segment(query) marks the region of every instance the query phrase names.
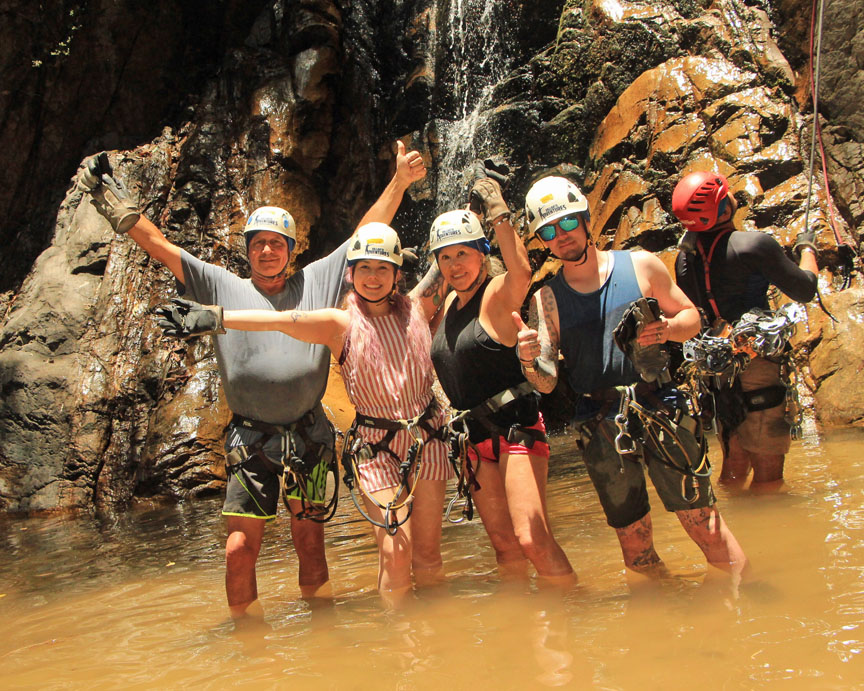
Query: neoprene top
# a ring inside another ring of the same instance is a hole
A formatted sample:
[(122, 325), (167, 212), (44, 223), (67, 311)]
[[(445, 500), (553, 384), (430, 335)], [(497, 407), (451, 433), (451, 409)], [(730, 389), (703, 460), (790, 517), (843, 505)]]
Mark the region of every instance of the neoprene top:
[[(677, 283), (696, 306), (702, 308), (712, 323), (718, 316), (730, 323), (737, 321), (744, 313), (753, 308), (769, 309), (767, 294), (769, 286), (773, 284), (794, 301), (809, 302), (816, 293), (818, 278), (812, 273), (801, 269), (790, 259), (777, 241), (767, 233), (748, 231), (722, 231), (699, 233), (697, 239), (709, 260), (709, 274), (711, 290), (720, 315), (713, 310), (706, 286), (703, 256), (698, 250), (690, 253), (680, 252), (676, 260), (675, 271)], [(710, 248), (716, 239), (715, 251), (710, 255)]]

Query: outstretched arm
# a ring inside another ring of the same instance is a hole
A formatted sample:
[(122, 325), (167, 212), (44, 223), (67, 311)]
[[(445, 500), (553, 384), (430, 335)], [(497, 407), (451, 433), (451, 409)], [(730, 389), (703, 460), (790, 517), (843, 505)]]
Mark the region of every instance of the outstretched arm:
[(506, 312), (500, 319), (509, 321), (509, 313), (521, 307), (529, 288), (532, 275), (527, 250), (512, 225), (509, 209), (502, 195), (499, 183), (491, 178), (482, 178), (476, 182), (471, 192), (472, 201), (477, 201), (481, 206), (486, 223), (495, 233), (504, 263), (507, 270), (499, 280), (494, 281), (490, 288), (496, 302), (500, 304), (502, 312)]
[(181, 249), (169, 241), (157, 227), (145, 217), (141, 215), (137, 223), (128, 231), (128, 235), (149, 255), (166, 266), (180, 283), (185, 284), (181, 258)]
[(366, 213), (358, 224), (357, 228), (369, 222), (391, 223), (400, 205), (406, 190), (412, 183), (423, 178), (427, 172), (421, 154), (415, 150), (406, 153), (405, 146), (401, 140), (397, 140), (396, 172), (378, 199)]
[(224, 328), (248, 331), (280, 331), (294, 338), (309, 343), (316, 343), (329, 346), (334, 353), (341, 353), (341, 344), (348, 325), (349, 316), (345, 311), (332, 308), (319, 309), (321, 310), (303, 311), (296, 310), (280, 312), (265, 310), (226, 310), (223, 314), (222, 324)]
[(548, 286), (544, 286), (532, 297), (529, 307), (529, 325), (525, 325), (517, 311), (512, 312), (511, 317), (517, 332), (517, 353), (526, 379), (540, 392), (547, 393), (554, 391), (558, 378), (559, 335), (557, 305), (554, 295)]

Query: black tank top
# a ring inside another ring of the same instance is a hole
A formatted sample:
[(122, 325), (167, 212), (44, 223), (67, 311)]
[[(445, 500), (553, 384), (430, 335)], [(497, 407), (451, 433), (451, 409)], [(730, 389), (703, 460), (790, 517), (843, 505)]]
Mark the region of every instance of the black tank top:
[[(501, 391), (518, 385), (525, 381), (517, 355), (515, 346), (507, 347), (496, 341), (485, 331), (479, 321), (481, 301), (491, 279), (487, 279), (462, 309), (457, 309), (455, 300), (450, 306), (433, 339), (431, 350), (431, 357), (441, 386), (455, 408), (461, 410), (471, 409)], [(489, 419), (500, 427), (508, 428), (512, 425), (529, 426), (537, 423), (539, 410), (539, 394), (534, 393), (520, 398), (504, 407)], [(472, 441), (476, 442), (490, 435), (479, 426), (468, 422)]]

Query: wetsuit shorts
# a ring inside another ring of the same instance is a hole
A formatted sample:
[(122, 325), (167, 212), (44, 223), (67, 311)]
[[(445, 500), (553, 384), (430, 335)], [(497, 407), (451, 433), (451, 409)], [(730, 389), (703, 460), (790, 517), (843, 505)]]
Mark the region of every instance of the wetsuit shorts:
[[(745, 420), (731, 434), (737, 436), (742, 449), (755, 453), (785, 455), (789, 450), (791, 443), (791, 427), (785, 418), (786, 406), (785, 401), (777, 406), (763, 410), (748, 411)], [(775, 386), (783, 386), (780, 374), (780, 365), (764, 358), (759, 357), (753, 359), (739, 377), (744, 392)]]
[[(498, 436), (498, 442), (500, 446), (499, 455), (517, 456), (532, 455), (547, 459), (550, 455), (550, 448), (548, 443), (536, 440), (530, 448), (520, 443), (512, 443), (502, 436)], [(481, 460), (489, 462), (498, 462), (499, 458), (494, 455), (492, 438), (488, 438), (475, 444)], [(542, 414), (540, 414), (536, 423), (525, 428), (539, 431), (545, 435), (546, 429)], [(469, 447), (468, 456), (473, 461), (477, 461), (477, 454)]]
[[(650, 510), (648, 494), (643, 466), (637, 454), (629, 454), (623, 457), (615, 451), (614, 440), (618, 429), (610, 419), (602, 419), (592, 433), (586, 433), (585, 426), (594, 421), (585, 421), (581, 424), (583, 444), (583, 459), (610, 526), (617, 529), (626, 527), (643, 518)], [(655, 488), (667, 511), (674, 511), (703, 508), (713, 505), (716, 501), (709, 477), (694, 478), (672, 468), (660, 460), (649, 448), (640, 446), (642, 457)], [(699, 443), (693, 435), (683, 429), (679, 429), (679, 443), (688, 446), (689, 454), (694, 458), (698, 456)], [(692, 502), (685, 500), (685, 487), (688, 496), (697, 498)], [(663, 441), (663, 445), (676, 443), (668, 438)], [(695, 479), (696, 488), (691, 487)]]
[[(283, 471), (282, 459), (290, 446), (284, 438), (274, 435), (264, 445), (263, 449), (266, 459), (259, 453), (252, 453), (243, 462), (235, 464), (236, 455), (229, 450), (227, 469), (228, 479), (222, 515), (246, 517), (271, 520), (276, 517)], [(325, 499), (329, 457), (325, 455), (322, 459), (320, 445), (313, 449), (306, 449), (303, 440), (295, 434), (295, 453), (307, 463), (315, 463), (314, 468), (303, 493), (295, 481), (289, 480), (285, 487), (285, 499), (307, 499), (311, 503), (323, 503)], [(233, 437), (230, 425), (228, 439)], [(326, 445), (332, 449), (332, 440)]]

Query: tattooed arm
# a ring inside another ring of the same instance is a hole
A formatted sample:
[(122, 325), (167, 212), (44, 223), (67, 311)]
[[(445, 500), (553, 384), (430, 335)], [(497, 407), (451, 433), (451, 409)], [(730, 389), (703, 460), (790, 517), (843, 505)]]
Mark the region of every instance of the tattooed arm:
[(250, 331), (280, 331), (301, 341), (326, 345), (336, 354), (341, 352), (343, 338), (350, 320), (346, 311), (330, 308), (310, 311), (291, 310), (282, 312), (266, 310), (225, 310), (223, 314), (223, 328)]
[(443, 305), (447, 294), (450, 290), (438, 268), (437, 262), (433, 259), (432, 263), (424, 276), (408, 295), (412, 298), (419, 301), (427, 320), (432, 321)]
[(519, 331), (517, 338), (517, 352), (526, 378), (539, 392), (548, 393), (554, 390), (558, 379), (559, 336), (557, 305), (554, 295), (548, 286), (544, 286), (531, 297), (529, 308), (529, 326), (522, 323), (517, 312), (512, 315)]

